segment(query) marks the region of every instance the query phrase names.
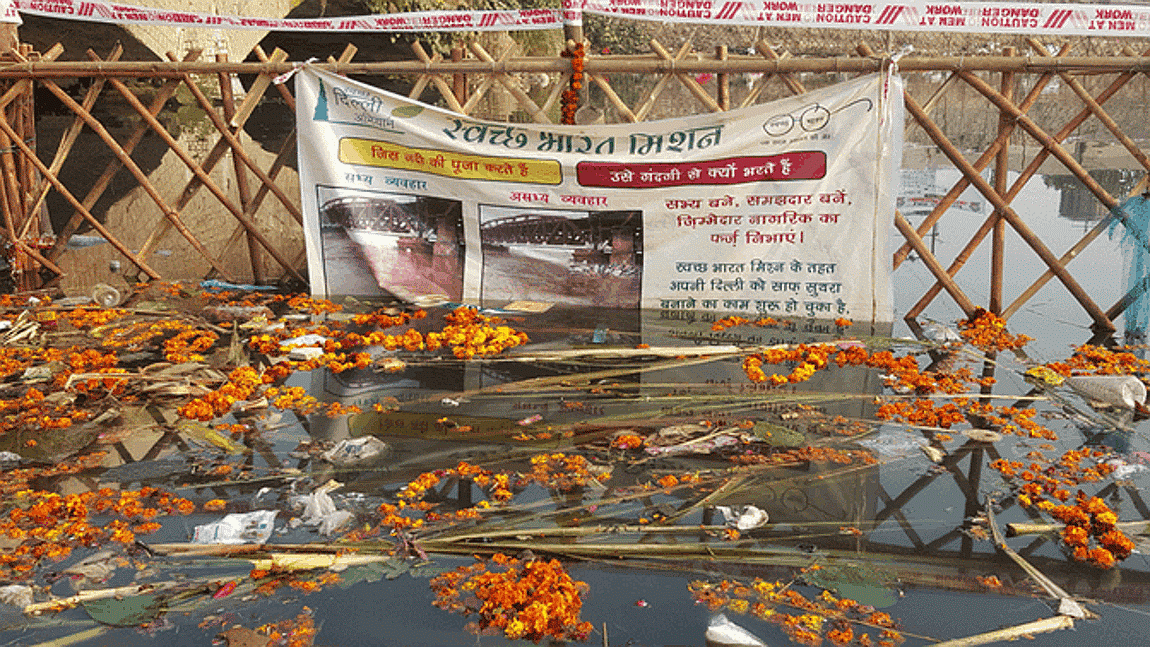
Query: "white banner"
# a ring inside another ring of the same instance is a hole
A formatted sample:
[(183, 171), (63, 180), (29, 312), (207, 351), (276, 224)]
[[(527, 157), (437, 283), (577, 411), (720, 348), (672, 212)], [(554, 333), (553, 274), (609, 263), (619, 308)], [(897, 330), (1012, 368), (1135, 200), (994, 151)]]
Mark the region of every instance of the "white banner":
[(898, 77), (874, 75), (793, 98), (736, 111), (630, 125), (561, 126), (485, 122), (468, 118), (304, 65), (296, 79), (299, 167), (312, 292), (323, 297), (388, 292), (413, 301), (461, 301), (491, 306), (521, 301), (602, 307), (685, 310), (888, 321), (892, 315), (889, 255), (886, 250), (901, 152), (902, 90)]
[(550, 8), (492, 11), (441, 11), (301, 19), (236, 16), (143, 7), (90, 0), (12, 0), (3, 20), (19, 23), (18, 13), (123, 24), (144, 24), (225, 29), (251, 29), (280, 31), (387, 32), (524, 30), (559, 29), (564, 23), (579, 24), (581, 11), (653, 21), (785, 27), (971, 33), (1000, 33), (1057, 36), (1144, 37), (1150, 29), (1150, 6), (1136, 5), (993, 2), (933, 2), (926, 0), (869, 3), (793, 1), (789, 0), (574, 0), (565, 4), (564, 10)]

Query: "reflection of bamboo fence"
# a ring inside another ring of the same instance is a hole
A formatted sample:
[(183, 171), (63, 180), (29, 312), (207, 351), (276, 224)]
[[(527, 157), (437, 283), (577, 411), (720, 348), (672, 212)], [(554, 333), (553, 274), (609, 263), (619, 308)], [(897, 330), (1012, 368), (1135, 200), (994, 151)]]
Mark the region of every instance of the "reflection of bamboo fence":
[[(276, 181), (295, 146), (290, 136), (269, 168), (261, 169), (240, 144), (239, 135), (277, 76), (294, 68), (281, 49), (268, 56), (256, 49), (261, 62), (200, 61), (198, 52), (164, 62), (119, 61), (119, 49), (103, 60), (90, 52), (88, 62), (58, 62), (60, 45), (41, 55), (24, 48), (8, 55), (17, 62), (0, 66), (0, 81), (9, 84), (0, 101), (4, 111), (0, 126), (0, 210), (20, 289), (30, 289), (59, 279), (58, 261), (70, 236), (85, 222), (111, 243), (144, 277), (161, 278), (147, 263), (160, 238), (174, 228), (212, 266), (212, 273), (231, 278), (219, 256), (245, 239), (255, 281), (264, 282), (259, 259), (265, 252), (280, 266), (283, 278), (301, 279), (302, 254), (288, 255), (271, 243), (253, 216), (270, 194), (297, 223), (302, 223), (298, 196), (288, 196)], [(914, 56), (897, 61), (903, 74), (928, 73), (946, 77), (923, 102), (907, 91), (904, 100), (911, 120), (963, 176), (916, 228), (896, 212), (894, 222), (906, 241), (893, 257), (895, 268), (914, 250), (937, 279), (906, 316), (913, 320), (944, 290), (969, 316), (977, 308), (954, 277), (987, 235), (992, 239), (990, 310), (1010, 317), (1053, 277), (1062, 283), (1101, 331), (1111, 331), (1133, 294), (1106, 309), (1097, 305), (1071, 274), (1067, 264), (1106, 227), (1103, 221), (1059, 257), (1013, 209), (1011, 203), (1051, 156), (1120, 220), (1119, 199), (1107, 192), (1062, 143), (1093, 116), (1143, 169), (1150, 170), (1150, 159), (1102, 106), (1138, 76), (1150, 74), (1150, 50), (1141, 56), (1127, 47), (1114, 56), (1069, 56), (1069, 45), (1056, 55), (1032, 38), (1030, 55), (1019, 55), (1010, 47), (999, 56)], [(590, 56), (584, 73), (619, 121), (638, 122), (649, 118), (670, 84), (679, 83), (707, 112), (746, 106), (768, 97), (771, 80), (780, 81), (783, 93), (800, 94), (808, 77), (834, 78), (888, 69), (893, 58), (860, 44), (856, 56), (793, 58), (757, 41), (754, 55), (733, 54), (725, 46), (706, 56), (693, 51), (689, 41), (672, 51), (652, 39), (652, 54), (637, 56)], [(563, 57), (514, 57), (512, 48), (495, 57), (476, 42), (469, 45), (471, 59), (458, 47), (449, 61), (414, 44), (415, 61), (353, 62), (355, 47), (319, 66), (347, 75), (404, 75), (415, 80), (409, 96), (419, 97), (431, 86), (450, 110), (473, 115), (482, 98), (497, 86), (510, 95), (527, 116), (537, 122), (552, 122), (562, 91), (570, 81), (571, 60)], [(120, 169), (126, 169), (165, 217), (140, 250), (132, 251), (91, 210)], [(943, 99), (961, 86), (983, 95), (999, 116), (996, 136), (972, 162), (931, 114)], [(995, 208), (962, 252), (948, 264), (934, 256), (922, 239), (965, 189), (972, 186)], [(161, 108), (182, 86), (207, 114), (217, 139), (205, 158), (196, 161), (156, 120)], [(83, 197), (71, 193), (58, 172), (84, 126), (96, 133), (116, 158)], [(148, 130), (157, 134), (193, 175), (174, 200), (163, 195), (131, 157)], [(224, 250), (209, 250), (186, 226), (180, 214), (200, 189), (207, 189), (236, 220), (236, 228)], [(55, 96), (75, 115), (50, 164), (36, 158), (31, 95), (37, 85)], [(1007, 226), (1020, 236), (1047, 268), (1046, 274), (1007, 305), (1002, 295), (1002, 252)], [(126, 140), (117, 142), (90, 110), (105, 86), (111, 86), (140, 117)], [(1043, 126), (1029, 114), (1054, 80), (1069, 88), (1083, 107), (1057, 127)], [(54, 190), (75, 210), (53, 242), (43, 236), (45, 197)], [(1039, 151), (1010, 186), (1006, 174), (1008, 154), (1022, 132), (1039, 144)], [(657, 76), (654, 85), (628, 106), (609, 75)], [(229, 197), (209, 173), (231, 152), (238, 202)], [(533, 98), (520, 81), (523, 74), (559, 75), (559, 82)], [(161, 84), (147, 106), (123, 80), (150, 79)], [(759, 74), (740, 101), (732, 101), (731, 76), (737, 74)], [(72, 98), (56, 84), (60, 79), (85, 79), (90, 81), (82, 101)], [(230, 94), (234, 75), (256, 76), (244, 99), (237, 103)], [(216, 78), (220, 89), (214, 101), (200, 89), (204, 78)], [(274, 85), (289, 107), (295, 104), (285, 85)], [(1095, 94), (1088, 87), (1108, 78), (1109, 86)], [(715, 74), (713, 90), (695, 76)], [(1034, 79), (1029, 89), (1016, 95), (1024, 78)], [(984, 179), (982, 171), (994, 164), (993, 180)], [(986, 80), (997, 75), (998, 88)]]

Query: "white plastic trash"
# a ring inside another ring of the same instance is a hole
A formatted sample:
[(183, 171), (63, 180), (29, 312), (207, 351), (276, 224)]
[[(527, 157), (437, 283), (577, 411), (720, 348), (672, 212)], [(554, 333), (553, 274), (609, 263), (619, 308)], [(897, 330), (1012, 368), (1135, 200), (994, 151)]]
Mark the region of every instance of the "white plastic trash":
[(120, 292), (114, 287), (104, 283), (98, 283), (93, 288), (91, 296), (93, 301), (99, 305), (106, 308), (111, 308), (119, 305), (122, 298)]
[(320, 458), (339, 467), (348, 467), (372, 464), (389, 456), (392, 450), (391, 446), (374, 436), (365, 436), (357, 438), (340, 440), (335, 446), (321, 454)]
[(219, 521), (195, 527), (193, 543), (202, 544), (225, 544), (266, 543), (272, 534), (277, 510), (259, 510), (248, 513), (238, 513), (228, 514)]
[(710, 647), (767, 647), (763, 641), (747, 630), (729, 620), (725, 615), (720, 613), (710, 620), (705, 635), (706, 644)]
[(1146, 402), (1147, 390), (1145, 385), (1138, 377), (1127, 375), (1094, 375), (1090, 376), (1079, 376), (1067, 378), (1064, 383), (1090, 400), (1130, 409), (1135, 409)]
[(742, 532), (748, 531), (766, 524), (770, 520), (767, 512), (753, 505), (747, 505), (741, 507), (715, 506), (715, 510), (722, 514), (727, 525), (733, 527)]

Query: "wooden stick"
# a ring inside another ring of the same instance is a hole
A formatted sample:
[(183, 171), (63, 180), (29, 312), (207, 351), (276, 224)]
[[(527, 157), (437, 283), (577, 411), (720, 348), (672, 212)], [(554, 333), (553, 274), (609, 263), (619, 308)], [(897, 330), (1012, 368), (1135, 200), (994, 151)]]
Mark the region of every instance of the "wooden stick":
[[(721, 107), (692, 76), (682, 72), (676, 72), (674, 76), (709, 110), (713, 112), (723, 112)], [(667, 61), (673, 61), (675, 60), (665, 48), (657, 41), (652, 38), (651, 45), (652, 47), (660, 57)]]
[[(89, 190), (84, 199), (76, 209), (58, 236), (55, 244), (46, 256), (55, 261), (64, 251), (68, 241), (84, 219), (89, 219), (90, 212), (123, 165), (118, 157), (107, 164), (104, 171)], [(149, 108), (149, 112), (154, 115), (160, 112), (179, 86), (179, 80), (168, 80), (160, 87)], [(126, 153), (131, 154), (148, 130), (148, 125), (142, 121), (135, 127), (123, 146)], [(185, 61), (194, 61), (200, 54), (200, 50), (190, 50), (185, 57)], [(133, 255), (133, 263), (143, 269), (135, 260), (141, 260)], [(96, 56), (93, 52), (88, 56)]]
[(1037, 634), (1073, 628), (1075, 619), (1064, 615), (1059, 615), (1014, 626), (964, 638), (935, 643), (933, 647), (971, 647), (998, 642), (1014, 641)]
[[(233, 153), (233, 169), (241, 210), (256, 224), (255, 214), (250, 212), (251, 196), (247, 173), (244, 168), (243, 162)], [(225, 122), (230, 122), (236, 111), (232, 85), (233, 77), (227, 74), (221, 73), (217, 77)], [(264, 280), (258, 240), (249, 231), (247, 237), (249, 260), (252, 272), (252, 276), (254, 284), (262, 284)], [(221, 52), (216, 55), (217, 62), (226, 62), (228, 57), (226, 52)]]
[(1101, 329), (1114, 330), (1113, 324), (1090, 298), (1054, 255), (1004, 200), (970, 164), (945, 136), (934, 122), (922, 112), (921, 108), (909, 94), (904, 94), (904, 101), (907, 108), (932, 139), (950, 160), (993, 205), (998, 208), (1013, 228), (1055, 274), (1073, 296)]
[[(963, 175), (933, 209), (917, 229), (920, 236), (925, 236), (969, 185), (969, 180)], [(1004, 135), (1002, 131), (972, 165), (980, 174), (996, 157), (998, 150), (1008, 142), (1008, 137), (1013, 133), (1014, 127), (1012, 122), (1009, 126), (1009, 134)], [(1020, 104), (1020, 108), (1027, 111), (1037, 102), (1046, 86), (1055, 77), (1051, 72), (1041, 76), (1034, 84), (1024, 101)], [(909, 254), (911, 248), (905, 242), (895, 254), (893, 266), (896, 270)], [(952, 276), (957, 272), (958, 268), (952, 266), (949, 271)], [(957, 80), (957, 75), (951, 75), (946, 83), (951, 83), (951, 79)], [(938, 96), (937, 91), (928, 102), (936, 100)], [(938, 294), (936, 289), (929, 299)], [(1069, 44), (1062, 51), (1069, 51)]]
[[(146, 175), (116, 141), (101, 123), (89, 112), (85, 110), (51, 80), (44, 80), (42, 84), (74, 112), (84, 118), (86, 123), (105, 143), (120, 160), (169, 221), (202, 256), (225, 277), (231, 276), (184, 224), (177, 213), (167, 203)], [(112, 83), (120, 83), (117, 79)]]
[[(271, 78), (264, 79), (260, 77), (254, 81), (231, 122), (239, 124), (233, 128), (241, 128), (260, 101), (264, 93), (271, 84)], [(229, 143), (221, 136), (200, 165), (209, 175), (228, 149)], [(143, 244), (140, 251), (141, 255), (146, 257), (172, 228), (169, 222), (162, 221)], [(185, 186), (176, 203), (176, 209), (183, 209), (194, 197), (202, 186), (198, 176), (194, 175)], [(286, 60), (287, 53), (278, 49), (272, 53), (271, 62)]]
[[(442, 96), (450, 109), (456, 112), (463, 113), (463, 107), (456, 98), (452, 87), (437, 74), (429, 71), (421, 76), (421, 79), (430, 79)], [(427, 65), (429, 69), (441, 61), (442, 57), (437, 53), (434, 58), (428, 56), (421, 46), (418, 41), (412, 41), (411, 48), (418, 58)]]
[[(17, 146), (25, 156), (33, 162), (41, 173), (68, 202), (82, 214), (104, 238), (151, 278), (155, 280), (161, 278), (159, 274), (146, 265), (143, 260), (138, 257), (129, 250), (88, 211), (67, 189), (53, 173), (48, 170), (29, 147), (20, 140), (14, 140)], [(0, 119), (0, 127), (10, 138), (15, 134), (4, 120)], [(45, 265), (51, 268), (53, 266), (49, 260)]]
[[(519, 86), (515, 81), (505, 74), (496, 74), (496, 80), (504, 86), (524, 109), (531, 115), (533, 120), (537, 123), (550, 124), (551, 120), (539, 107)], [(468, 44), (472, 52), (481, 60), (488, 62), (494, 62), (494, 60), (476, 40)]]

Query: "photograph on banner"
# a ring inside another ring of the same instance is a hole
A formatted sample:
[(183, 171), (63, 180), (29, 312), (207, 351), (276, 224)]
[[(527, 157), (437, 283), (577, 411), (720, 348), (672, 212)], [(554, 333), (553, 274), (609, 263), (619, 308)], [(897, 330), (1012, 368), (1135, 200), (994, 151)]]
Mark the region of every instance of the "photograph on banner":
[(300, 171), (311, 286), (318, 296), (391, 294), (418, 303), (457, 301), (496, 308), (517, 301), (628, 309), (695, 310), (749, 315), (885, 321), (891, 318), (889, 239), (901, 149), (901, 85), (897, 76), (871, 75), (792, 98), (727, 112), (635, 124), (579, 126), (484, 122), (421, 103), (305, 65), (296, 76)]
[(638, 308), (640, 303), (642, 270), (642, 213), (638, 211), (582, 211), (534, 209), (480, 204), (479, 217), (483, 259), (480, 300), (485, 303), (521, 300), (616, 308)]
[[(374, 192), (316, 185), (321, 230), (327, 239), (321, 247), (325, 252), (339, 248), (338, 238), (344, 237), (358, 250), (378, 285), (397, 297), (410, 300), (426, 294), (457, 302), (462, 296), (462, 270), (464, 247), (461, 201), (437, 197), (393, 192)], [(329, 279), (330, 291), (341, 294), (354, 294), (349, 282), (361, 278), (335, 272)]]

